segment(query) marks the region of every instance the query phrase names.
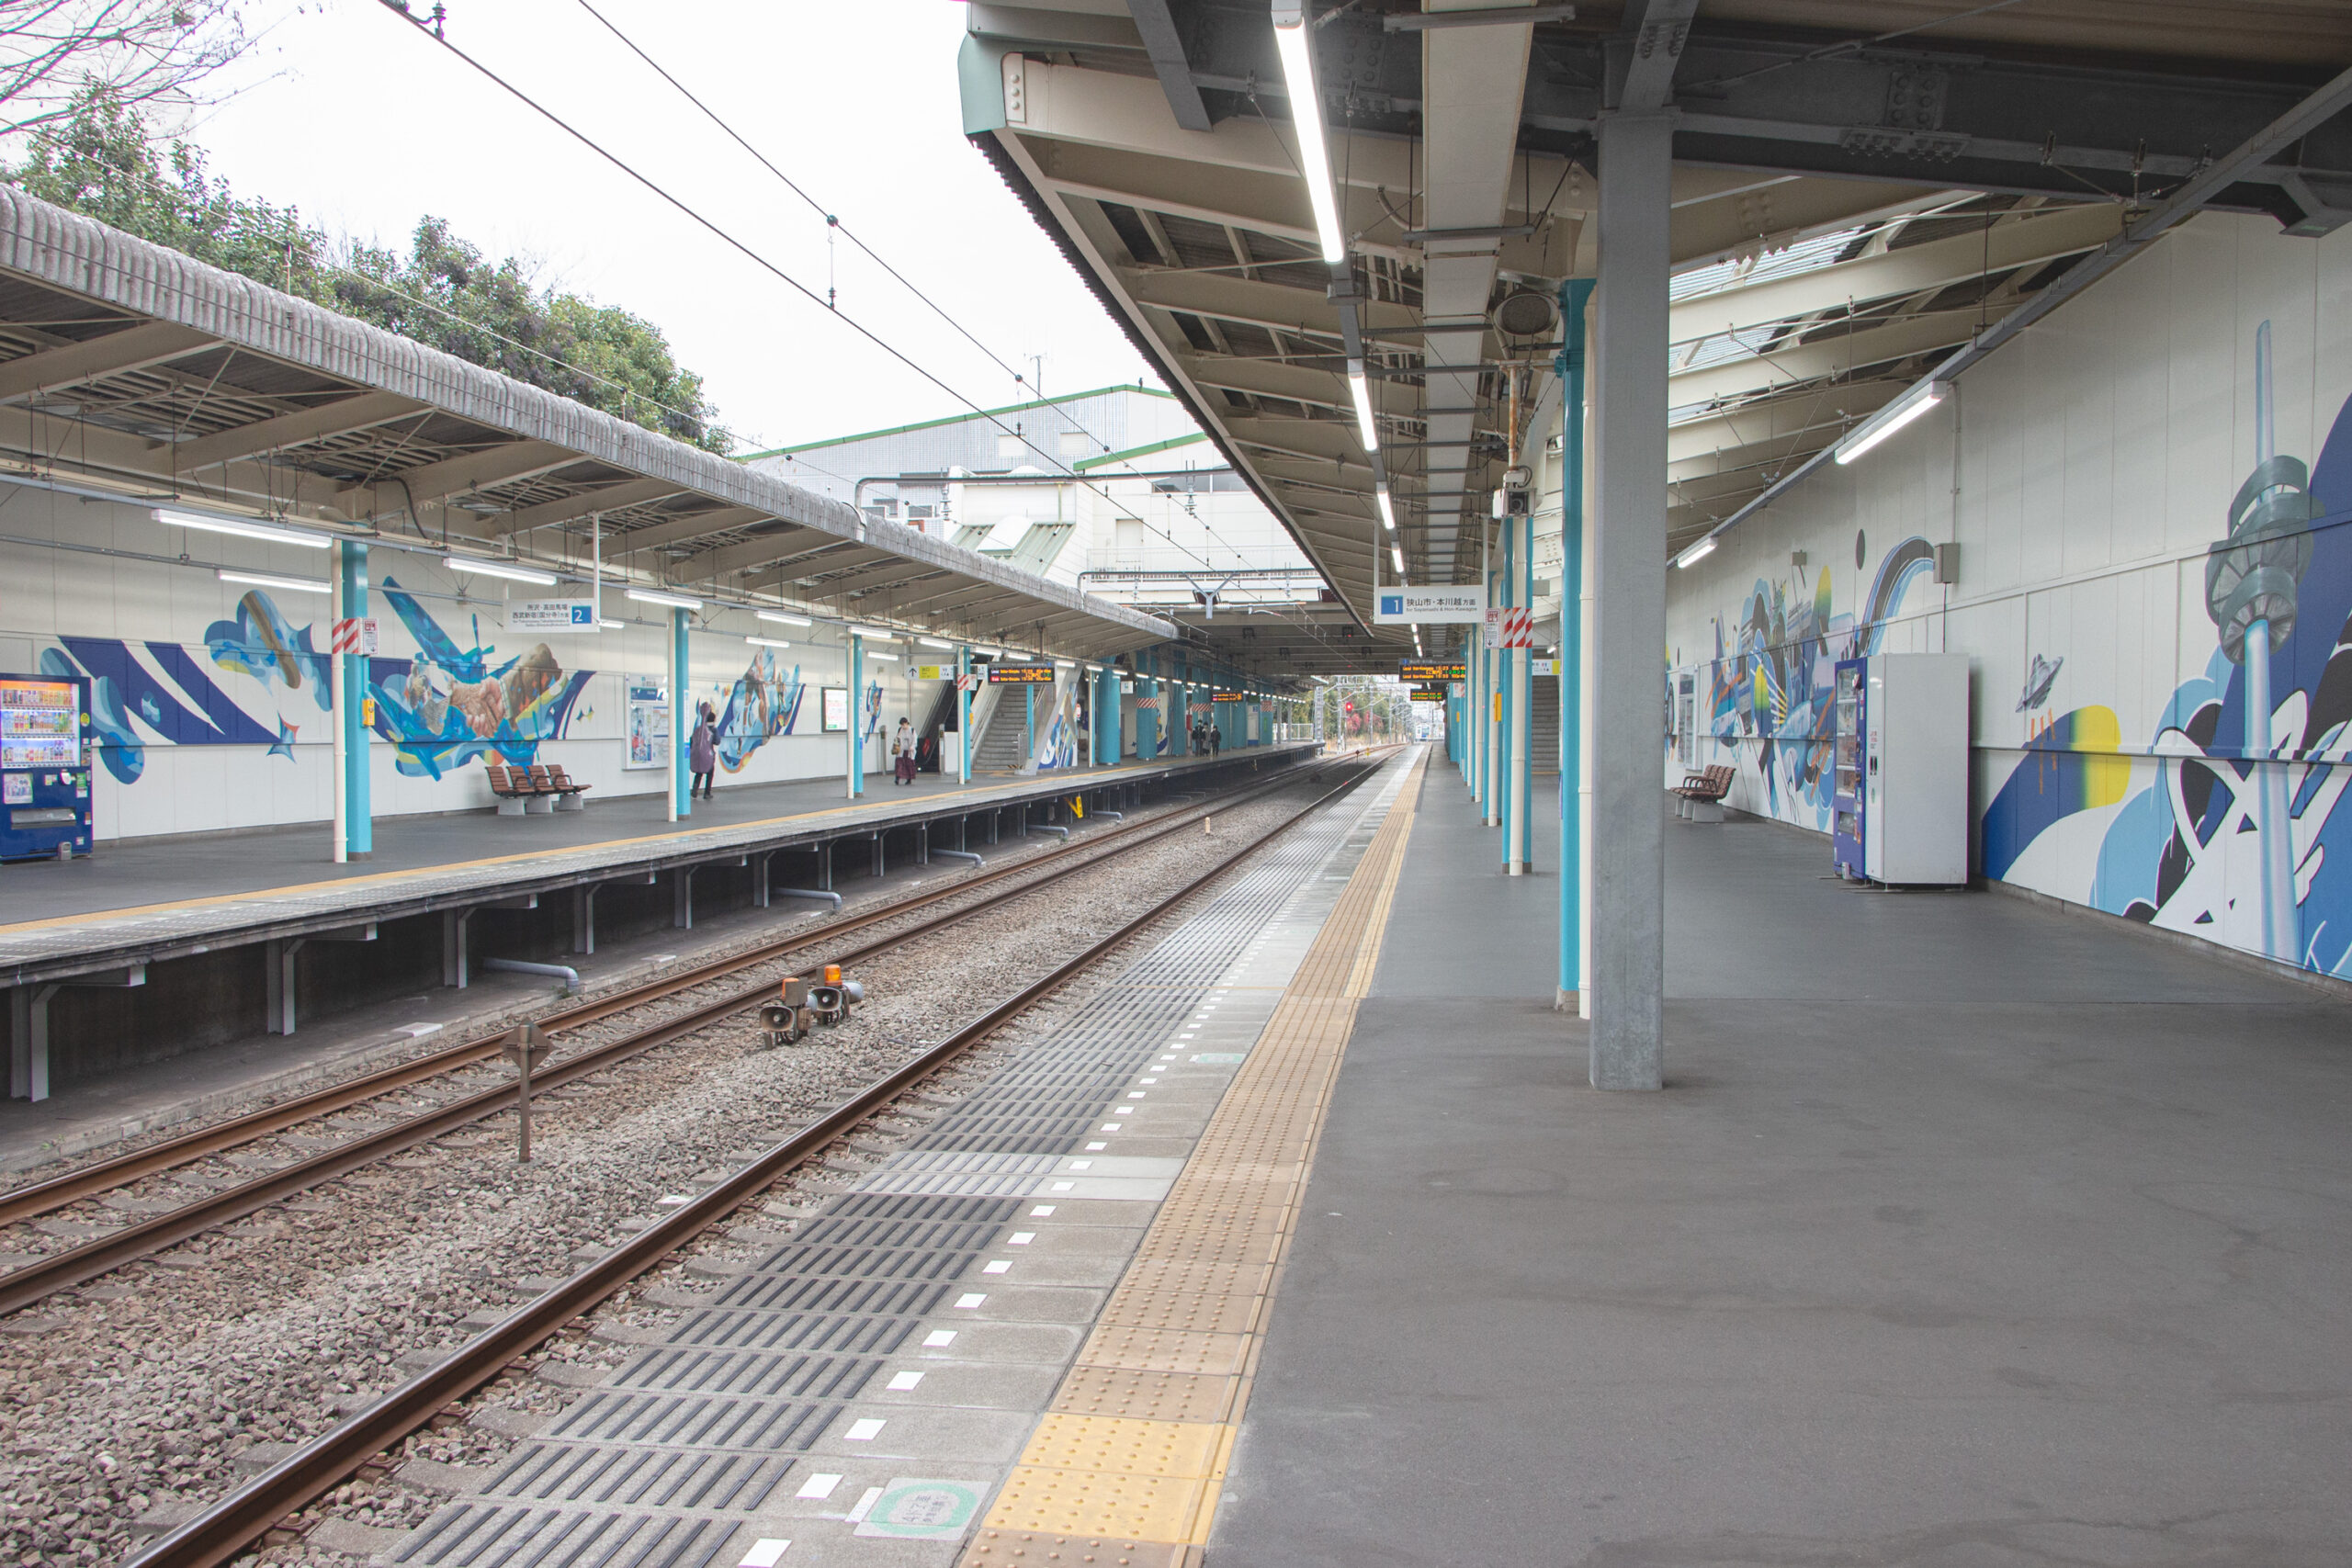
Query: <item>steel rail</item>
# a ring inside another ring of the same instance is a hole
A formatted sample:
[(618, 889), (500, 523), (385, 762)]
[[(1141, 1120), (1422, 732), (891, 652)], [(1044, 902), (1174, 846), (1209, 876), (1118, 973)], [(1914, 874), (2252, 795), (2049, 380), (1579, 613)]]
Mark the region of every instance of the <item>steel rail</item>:
[[(97, 1277), (502, 1111), (520, 1099), (518, 1085), (508, 1080), (403, 1119), (190, 1203), (39, 1258), (0, 1276), (0, 1317), (21, 1310), (62, 1291)], [(612, 1041), (586, 1047), (533, 1071), (534, 1087), (541, 1092), (557, 1089), (711, 1025), (773, 997), (773, 984), (763, 980)], [(839, 953), (833, 961), (846, 964), (865, 961), (1087, 871), (1190, 825), (1190, 813), (1137, 824), (1110, 854), (1073, 860), (1040, 876)], [(1218, 809), (1298, 782), (1299, 770), (1291, 770), (1276, 782), (1222, 802)], [(851, 922), (842, 922), (808, 937), (840, 936)], [(1100, 849), (1113, 841), (1107, 835), (1071, 849)], [(886, 916), (876, 910), (854, 923), (869, 926)], [(969, 879), (954, 884), (954, 892), (973, 887)], [(793, 948), (814, 946), (814, 940), (794, 942)], [(900, 901), (917, 907), (933, 899)]]
[[(509, 1031), (503, 1029), (162, 1142), (0, 1194), (0, 1226), (17, 1224), (203, 1157), (496, 1056)], [(1167, 825), (1173, 818), (1155, 818), (960, 879), (947, 886), (836, 919), (745, 952), (712, 960), (536, 1019), (550, 1033), (574, 1030), (612, 1015), (980, 887), (1102, 849)], [(1336, 765), (1345, 759), (1314, 759), (1285, 769), (1258, 788), (1243, 790), (1204, 807), (1180, 808), (1190, 818), (1285, 786), (1306, 773)]]
[(1376, 765), (1363, 769), (1096, 943), (773, 1146), (740, 1171), (703, 1192), (559, 1285), (525, 1304), (435, 1364), (293, 1452), (278, 1464), (124, 1562), (122, 1568), (215, 1568), (247, 1550), (286, 1517), (308, 1505), (472, 1392), (499, 1376), (522, 1356), (813, 1156), (899, 1096), (1136, 936), (1295, 825), (1379, 772)]

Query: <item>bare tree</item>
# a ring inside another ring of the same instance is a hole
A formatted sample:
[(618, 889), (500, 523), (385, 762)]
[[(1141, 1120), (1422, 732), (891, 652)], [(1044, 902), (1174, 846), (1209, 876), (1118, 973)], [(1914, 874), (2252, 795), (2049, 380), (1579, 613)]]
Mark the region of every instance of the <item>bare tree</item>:
[(251, 43), (242, 22), (238, 0), (0, 0), (0, 134), (14, 133), (68, 118), (77, 96), (98, 91), (127, 106), (184, 104), (201, 100), (206, 81), (243, 54)]

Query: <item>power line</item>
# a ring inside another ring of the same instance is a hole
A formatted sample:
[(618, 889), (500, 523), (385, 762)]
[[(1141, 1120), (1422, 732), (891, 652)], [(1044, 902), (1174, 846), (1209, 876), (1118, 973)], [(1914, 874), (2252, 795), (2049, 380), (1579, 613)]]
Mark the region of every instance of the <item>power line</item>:
[[(431, 21), (410, 14), (399, 0), (379, 0), (384, 7), (591, 152), (749, 260), (832, 316), (911, 371), (1062, 470), (1067, 475), (1115, 504), (1115, 498), (1030, 441), (1019, 428), (1007, 427), (1002, 420), (852, 317), (828, 304), (813, 289), (527, 94), (436, 31)], [(1169, 541), (1208, 566), (1207, 558), (1169, 535)]]
[[(1018, 384), (1028, 385), (1043, 400), (1042, 384), (1012, 367), (968, 329), (962, 321), (899, 271), (734, 128), (588, 0), (575, 2), (622, 45), (701, 113), (712, 124), (826, 221), (829, 234), (843, 237)], [(1067, 410), (1056, 404), (1057, 412), (1082, 434), (1107, 453), (1112, 446)], [(1234, 547), (1204, 521), (1201, 525), (1219, 546)], [(839, 313), (833, 289), (828, 287), (826, 305)], [(1161, 531), (1163, 537), (1175, 544), (1173, 536)], [(1067, 471), (1085, 482), (1073, 468)], [(1043, 457), (1043, 450), (1023, 440)]]

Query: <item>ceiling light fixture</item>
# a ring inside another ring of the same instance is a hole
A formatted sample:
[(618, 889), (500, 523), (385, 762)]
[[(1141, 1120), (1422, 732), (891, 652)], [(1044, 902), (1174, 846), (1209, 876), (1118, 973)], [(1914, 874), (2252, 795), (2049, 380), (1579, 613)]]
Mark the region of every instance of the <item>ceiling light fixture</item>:
[(953, 650), (956, 645), (949, 641), (929, 637), (918, 637), (915, 640), (923, 646), (941, 649)]
[(625, 629), (627, 624), (618, 620), (608, 618), (600, 618), (598, 625), (602, 629)]
[(811, 627), (814, 624), (811, 618), (777, 612), (760, 610), (755, 612), (756, 617), (761, 620), (801, 628)]
[(1405, 561), (1400, 547), (1392, 543), (1391, 549), (1392, 560), (1396, 570), (1401, 580), (1406, 570)]
[(882, 651), (877, 649), (867, 649), (861, 651), (861, 657), (892, 662), (899, 661), (899, 655)]
[(1335, 266), (1346, 261), (1347, 244), (1340, 228), (1331, 184), (1324, 132), (1321, 100), (1316, 86), (1311, 39), (1304, 0), (1274, 0), (1272, 20), (1298, 146), (1299, 161), (1306, 183), (1324, 262)]
[(1950, 381), (1930, 380), (1922, 384), (1860, 426), (1836, 445), (1835, 458), (1840, 466), (1851, 463), (1940, 403), (1952, 388)]
[(664, 592), (649, 589), (628, 588), (624, 596), (632, 601), (671, 608), (698, 611), (703, 608), (703, 601), (697, 598)]
[(790, 648), (791, 644), (787, 641), (754, 636), (746, 636), (743, 640), (748, 644), (757, 646), (780, 649)]
[(442, 557), (444, 565), (456, 570), (546, 586), (554, 586), (560, 579), (550, 573), (498, 562), (492, 562), (455, 555)]
[(309, 548), (324, 548), (334, 542), (331, 538), (255, 521), (224, 518), (165, 508), (152, 509), (150, 517), (158, 524)]
[(322, 581), (237, 571), (220, 568), (215, 573), (218, 580), (224, 582), (278, 589), (282, 591), (329, 595), (333, 591), (332, 583)]
[(1716, 538), (1712, 534), (1690, 547), (1676, 558), (1674, 564), (1679, 569), (1686, 569), (1713, 552), (1717, 546)]
[(1393, 534), (1396, 526), (1393, 502), (1388, 487), (1384, 483), (1376, 489), (1375, 495), (1381, 518), (1385, 529)]
[(1368, 378), (1362, 361), (1352, 359), (1349, 364), (1348, 377), (1361, 440), (1367, 453), (1378, 449), (1378, 433), (1370, 399)]

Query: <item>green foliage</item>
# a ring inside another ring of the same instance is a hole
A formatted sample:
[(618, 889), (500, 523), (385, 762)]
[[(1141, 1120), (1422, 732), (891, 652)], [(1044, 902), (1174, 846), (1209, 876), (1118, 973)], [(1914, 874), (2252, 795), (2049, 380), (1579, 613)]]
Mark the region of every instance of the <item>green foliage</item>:
[(177, 140), (161, 146), (136, 112), (103, 93), (84, 96), (68, 118), (33, 132), (27, 159), (4, 176), (30, 194), (157, 243), (713, 452), (727, 453), (732, 439), (716, 424), (699, 377), (678, 367), (661, 331), (629, 312), (554, 289), (537, 289), (514, 257), (493, 265), (435, 217), (419, 222), (407, 254), (333, 239), (289, 209), (239, 197), (208, 171), (201, 151)]

